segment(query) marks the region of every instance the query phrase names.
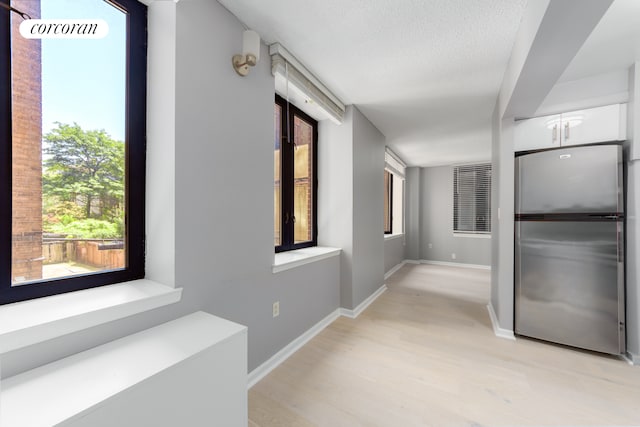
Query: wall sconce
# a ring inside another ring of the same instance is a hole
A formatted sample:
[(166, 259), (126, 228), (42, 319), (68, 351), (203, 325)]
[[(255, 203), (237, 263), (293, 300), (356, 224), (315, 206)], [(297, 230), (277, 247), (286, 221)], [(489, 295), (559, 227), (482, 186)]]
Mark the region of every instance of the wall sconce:
[(260, 37), (257, 32), (250, 30), (243, 31), (243, 49), (241, 55), (234, 55), (232, 59), (233, 66), (235, 70), (239, 75), (244, 76), (248, 75), (249, 71), (249, 66), (255, 66), (259, 60), (260, 56)]

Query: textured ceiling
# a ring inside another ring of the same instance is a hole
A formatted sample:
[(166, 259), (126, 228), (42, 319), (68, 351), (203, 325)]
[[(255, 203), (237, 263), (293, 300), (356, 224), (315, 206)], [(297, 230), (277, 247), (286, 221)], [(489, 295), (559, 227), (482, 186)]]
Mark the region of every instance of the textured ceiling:
[(560, 79), (561, 82), (571, 81), (599, 74), (626, 69), (637, 60), (640, 60), (640, 0), (615, 0), (563, 74)]
[(387, 143), (411, 166), (425, 166), (485, 160), (490, 159), (490, 118), (519, 24), (526, 4), (525, 0), (293, 0), (218, 0), (250, 28), (259, 32), (266, 43), (280, 42), (347, 104), (355, 104), (387, 138)]

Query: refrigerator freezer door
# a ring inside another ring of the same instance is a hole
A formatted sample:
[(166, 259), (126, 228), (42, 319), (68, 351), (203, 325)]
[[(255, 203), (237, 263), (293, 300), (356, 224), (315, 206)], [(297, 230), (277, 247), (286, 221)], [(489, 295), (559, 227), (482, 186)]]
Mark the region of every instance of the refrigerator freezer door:
[(516, 158), (516, 169), (517, 185), (515, 214), (591, 213), (607, 213), (622, 212), (622, 147), (618, 145), (596, 145), (553, 150), (524, 155)]
[(625, 348), (624, 325), (622, 244), (621, 240), (623, 223), (614, 221), (606, 222), (569, 222), (521, 221), (516, 223), (516, 282), (515, 329), (518, 334), (591, 350), (613, 354), (621, 354)]

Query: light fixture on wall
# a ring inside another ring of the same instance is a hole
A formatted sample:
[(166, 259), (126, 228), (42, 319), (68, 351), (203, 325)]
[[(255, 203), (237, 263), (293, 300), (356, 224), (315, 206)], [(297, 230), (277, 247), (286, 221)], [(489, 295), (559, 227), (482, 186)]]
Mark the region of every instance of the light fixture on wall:
[(4, 8), (17, 14), (23, 18), (25, 20), (30, 19), (28, 20), (33, 19), (28, 14), (17, 9), (7, 4), (0, 1), (0, 7)]
[(260, 56), (260, 37), (257, 32), (250, 30), (243, 31), (243, 49), (241, 55), (234, 55), (232, 59), (233, 66), (235, 70), (239, 75), (244, 76), (248, 75), (250, 66), (255, 66), (259, 60)]

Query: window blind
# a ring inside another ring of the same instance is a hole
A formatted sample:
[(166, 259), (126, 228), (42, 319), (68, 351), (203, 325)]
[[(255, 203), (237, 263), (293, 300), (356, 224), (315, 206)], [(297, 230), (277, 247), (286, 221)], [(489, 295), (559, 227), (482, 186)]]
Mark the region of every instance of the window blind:
[(393, 218), (393, 174), (385, 169), (384, 174), (384, 234), (391, 234), (393, 230), (392, 226)]
[(454, 232), (474, 233), (491, 233), (491, 164), (485, 164), (463, 165), (454, 167), (453, 216), (453, 228)]
[(388, 148), (386, 148), (385, 155), (385, 169), (393, 173), (396, 177), (405, 178), (405, 174), (406, 164), (400, 160), (400, 158)]
[(318, 120), (329, 119), (338, 125), (344, 121), (345, 107), (342, 102), (292, 55), (280, 44), (276, 43), (270, 46), (270, 52), (272, 63), (272, 73), (275, 78), (276, 92), (305, 112)]

